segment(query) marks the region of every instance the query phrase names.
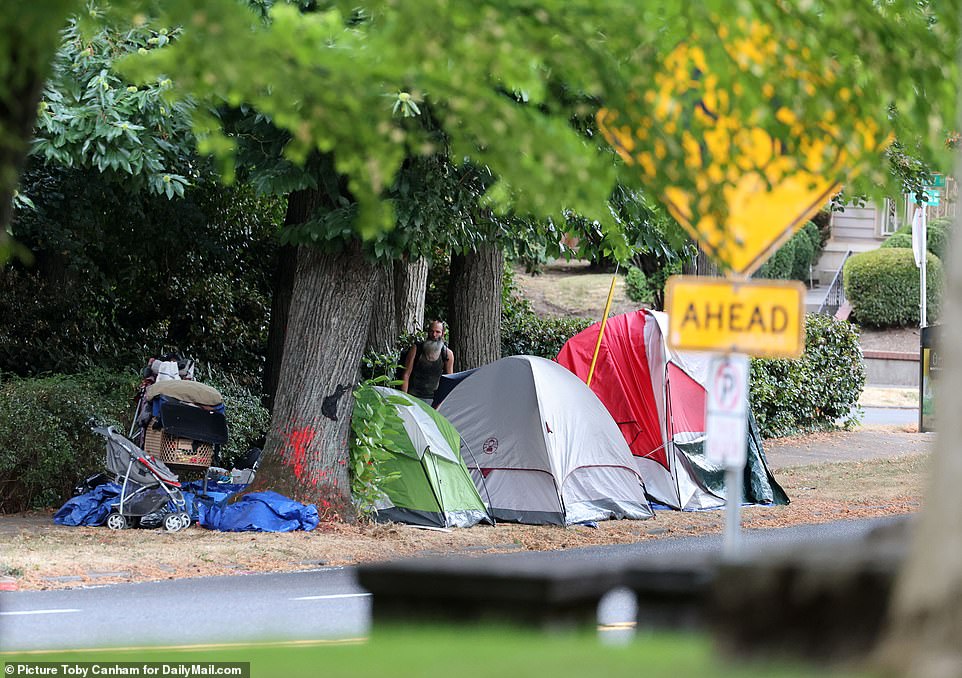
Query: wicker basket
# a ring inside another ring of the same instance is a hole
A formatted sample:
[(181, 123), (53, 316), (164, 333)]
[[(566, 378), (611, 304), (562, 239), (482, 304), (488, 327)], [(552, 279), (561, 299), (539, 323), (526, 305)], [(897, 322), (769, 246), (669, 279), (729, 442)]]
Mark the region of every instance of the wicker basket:
[(155, 428), (152, 420), (146, 430), (144, 447), (145, 451), (165, 463), (181, 466), (190, 466), (207, 468), (211, 465), (213, 454), (213, 447), (210, 443), (195, 441), (185, 438), (177, 438), (169, 435), (161, 429)]

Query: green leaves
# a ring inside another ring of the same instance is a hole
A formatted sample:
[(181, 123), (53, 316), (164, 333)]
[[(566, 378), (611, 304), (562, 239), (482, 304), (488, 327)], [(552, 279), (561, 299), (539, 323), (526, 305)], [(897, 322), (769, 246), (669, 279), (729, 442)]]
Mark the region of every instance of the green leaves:
[(806, 319), (805, 351), (800, 359), (752, 359), (750, 403), (763, 437), (775, 437), (820, 430), (834, 430), (840, 420), (853, 420), (859, 412), (858, 401), (865, 383), (865, 370), (856, 325), (824, 315), (809, 314)]
[(362, 382), (354, 392), (355, 403), (351, 421), (352, 436), (350, 450), (351, 489), (358, 515), (370, 518), (377, 510), (376, 505), (384, 496), (383, 486), (401, 476), (396, 472), (385, 472), (382, 465), (394, 457), (390, 441), (404, 434), (403, 423), (394, 410), (394, 405), (406, 405), (407, 401), (402, 397), (383, 397), (372, 386), (384, 382), (386, 376)]
[(170, 198), (182, 195), (191, 182), (187, 175), (197, 171), (192, 168), (193, 140), (190, 130), (190, 104), (171, 98), (171, 79), (160, 77), (139, 86), (124, 79), (113, 70), (118, 60), (130, 53), (148, 54), (171, 43), (179, 32), (157, 31), (143, 26), (124, 30), (101, 28), (90, 36), (81, 31), (77, 21), (72, 20), (62, 34), (63, 41), (54, 61), (53, 72), (40, 103), (32, 153), (48, 161), (67, 167), (89, 167), (122, 180), (132, 190), (146, 189)]

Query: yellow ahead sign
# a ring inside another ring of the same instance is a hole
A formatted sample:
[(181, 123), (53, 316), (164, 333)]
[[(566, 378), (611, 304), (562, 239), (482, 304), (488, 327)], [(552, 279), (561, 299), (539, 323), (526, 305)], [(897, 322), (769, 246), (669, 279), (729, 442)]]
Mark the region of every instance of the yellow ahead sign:
[(666, 310), (669, 316), (668, 344), (673, 348), (681, 350), (702, 350), (743, 353), (758, 357), (798, 357), (804, 349), (804, 285), (795, 281), (736, 281), (719, 278), (674, 276), (668, 279), (666, 290)]

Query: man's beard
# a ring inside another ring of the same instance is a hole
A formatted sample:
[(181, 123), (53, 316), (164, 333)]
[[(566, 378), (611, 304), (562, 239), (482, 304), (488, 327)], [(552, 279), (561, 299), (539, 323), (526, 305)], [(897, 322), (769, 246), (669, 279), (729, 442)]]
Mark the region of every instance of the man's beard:
[(427, 360), (431, 362), (436, 361), (439, 357), (444, 344), (443, 340), (425, 340), (422, 344), (422, 350)]

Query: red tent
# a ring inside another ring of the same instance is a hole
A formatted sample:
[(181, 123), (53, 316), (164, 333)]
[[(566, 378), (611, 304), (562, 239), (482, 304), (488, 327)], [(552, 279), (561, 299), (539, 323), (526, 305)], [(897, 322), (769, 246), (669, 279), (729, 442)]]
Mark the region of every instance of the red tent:
[[(666, 344), (667, 318), (666, 314), (644, 310), (612, 317), (608, 320), (590, 386), (612, 415), (629, 445), (650, 497), (677, 510), (716, 507), (724, 504), (723, 471), (708, 462), (703, 453), (706, 390), (703, 385), (708, 356), (673, 353)], [(600, 323), (596, 323), (568, 340), (556, 360), (586, 382), (600, 329)], [(764, 463), (759, 441), (749, 445), (749, 471), (754, 485), (759, 485), (758, 477), (768, 478), (770, 484), (778, 487)], [(763, 488), (760, 495), (748, 499), (762, 503), (778, 502), (781, 488), (767, 492)]]

